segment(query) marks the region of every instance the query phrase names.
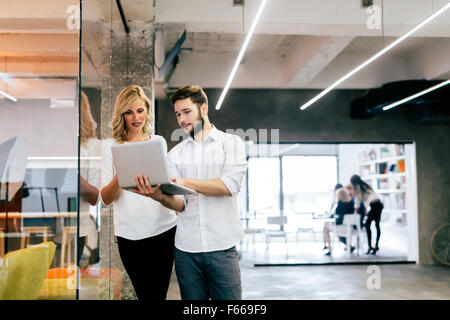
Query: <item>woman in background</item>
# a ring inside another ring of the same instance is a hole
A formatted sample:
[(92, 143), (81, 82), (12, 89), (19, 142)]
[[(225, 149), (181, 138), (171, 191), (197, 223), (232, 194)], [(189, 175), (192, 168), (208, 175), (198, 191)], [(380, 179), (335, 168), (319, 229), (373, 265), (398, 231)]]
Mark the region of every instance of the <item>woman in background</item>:
[(95, 132), (96, 124), (92, 117), (91, 110), (88, 99), (85, 93), (81, 91), (80, 109), (81, 115), (80, 140), (80, 218), (79, 231), (78, 246), (77, 250), (78, 254), (78, 262), (80, 262), (82, 257), (83, 251), (86, 244), (90, 244), (90, 248), (97, 246), (98, 241), (98, 236), (96, 224), (90, 213), (90, 206), (96, 206), (99, 200), (100, 163), (99, 159), (101, 154), (101, 142), (96, 136)]
[[(365, 182), (357, 175), (353, 175), (351, 178), (351, 183), (353, 187), (353, 191), (355, 202), (354, 212), (357, 213), (362, 203), (364, 204), (367, 209), (370, 205), (370, 210), (368, 213), (366, 223), (365, 225), (368, 239), (368, 249), (367, 254), (375, 254), (379, 249), (378, 245), (381, 233), (380, 224), (381, 214), (383, 209), (383, 205), (381, 201), (370, 185)], [(371, 243), (371, 229), (370, 229), (372, 221), (375, 221), (375, 225), (377, 230), (377, 235), (376, 240), (375, 247), (372, 247)]]
[[(336, 194), (337, 204), (334, 217), (336, 219), (334, 223), (336, 224), (336, 229), (338, 229), (342, 226), (345, 214), (352, 214), (354, 209), (354, 204), (350, 196), (345, 189), (342, 187), (336, 190)], [(324, 236), (328, 245), (328, 251), (325, 255), (331, 256), (332, 252), (331, 241), (329, 233), (333, 226), (329, 223), (326, 223), (324, 227)], [(344, 243), (346, 243), (346, 238), (340, 237), (339, 236), (339, 240)], [(352, 251), (354, 249), (352, 246)]]
[[(361, 202), (358, 210), (358, 214), (360, 214), (360, 226), (362, 230), (364, 227), (364, 219), (366, 214), (366, 210), (363, 202)], [(351, 183), (344, 186), (344, 187), (347, 192), (350, 196), (352, 200), (351, 200), (354, 204), (354, 192), (352, 184)]]

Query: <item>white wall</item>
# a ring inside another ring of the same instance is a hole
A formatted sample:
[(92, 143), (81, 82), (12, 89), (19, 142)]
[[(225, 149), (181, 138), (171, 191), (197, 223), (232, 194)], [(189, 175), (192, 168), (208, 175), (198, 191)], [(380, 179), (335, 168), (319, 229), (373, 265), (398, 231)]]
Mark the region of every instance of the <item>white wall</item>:
[(16, 103), (12, 103), (4, 99), (0, 99), (0, 143), (15, 136), (19, 136), (27, 142), (28, 152), (28, 157), (57, 156), (77, 156), (77, 147), (78, 139), (77, 135), (78, 119), (78, 110), (76, 107), (68, 108), (50, 108), (50, 100), (20, 100)]
[(356, 174), (360, 175), (359, 164), (359, 155), (363, 150), (370, 149), (371, 145), (369, 144), (340, 144), (338, 154), (338, 166), (339, 182), (343, 185), (350, 183), (350, 179), (352, 175)]

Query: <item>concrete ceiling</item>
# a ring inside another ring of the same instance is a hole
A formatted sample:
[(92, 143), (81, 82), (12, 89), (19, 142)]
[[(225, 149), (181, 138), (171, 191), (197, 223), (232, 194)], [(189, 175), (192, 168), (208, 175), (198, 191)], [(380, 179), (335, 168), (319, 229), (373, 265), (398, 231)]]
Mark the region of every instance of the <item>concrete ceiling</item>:
[[(270, 0), (255, 31), (254, 36), (232, 84), (232, 88), (324, 88), (412, 28), (449, 1), (446, 0), (374, 0), (374, 4), (383, 9), (383, 29), (372, 29), (367, 26), (377, 16), (361, 7), (361, 0), (321, 0), (320, 7), (317, 2), (306, 0)], [(165, 57), (183, 32), (187, 30), (187, 37), (182, 47), (176, 68), (162, 78), (156, 77), (156, 87), (178, 87), (193, 83), (199, 84), (206, 88), (223, 88), (261, 0), (246, 0), (244, 7), (232, 6), (232, 0), (121, 0), (131, 28), (137, 22), (154, 22), (157, 35), (155, 46), (155, 63), (161, 66)], [(79, 5), (77, 0), (15, 0), (0, 2), (0, 82), (0, 90), (10, 87), (14, 84), (5, 82), (5, 76), (37, 76), (63, 79), (78, 77), (78, 30), (69, 28), (73, 6)], [(450, 9), (447, 12), (395, 49), (343, 83), (340, 88), (372, 88), (391, 81), (410, 79), (444, 79), (450, 76)], [(100, 23), (122, 25), (115, 1), (105, 0), (83, 0), (83, 43), (96, 45), (92, 51), (82, 50), (82, 71), (87, 86), (101, 86), (99, 56), (104, 54), (100, 39), (108, 36), (104, 32), (88, 30), (90, 25)], [(18, 98), (30, 95), (25, 91), (17, 90)], [(67, 92), (73, 89), (73, 83), (67, 79)], [(52, 97), (54, 93), (52, 88), (46, 96)]]
[[(372, 14), (362, 7), (359, 0), (336, 0), (322, 1), (320, 6), (315, 2), (301, 0), (293, 1), (269, 1), (231, 87), (240, 88), (325, 88), (369, 58), (400, 36), (404, 34), (449, 1), (418, 1), (384, 0), (383, 30), (369, 29), (368, 21)], [(188, 33), (179, 56), (179, 62), (168, 83), (169, 87), (179, 87), (191, 83), (196, 83), (204, 87), (220, 88), (224, 86), (259, 3), (257, 0), (247, 0), (245, 7), (233, 7), (230, 1), (219, 1), (213, 6), (201, 0), (190, 1), (190, 8), (178, 6), (176, 0), (156, 1), (155, 20), (161, 25), (162, 41), (156, 44), (164, 46), (165, 52), (169, 51), (185, 29)], [(438, 79), (445, 77), (450, 70), (449, 60), (450, 52), (450, 9), (445, 14), (378, 60), (342, 84), (339, 88), (371, 88), (379, 86), (387, 82), (417, 78)], [(373, 1), (381, 8), (381, 1)]]

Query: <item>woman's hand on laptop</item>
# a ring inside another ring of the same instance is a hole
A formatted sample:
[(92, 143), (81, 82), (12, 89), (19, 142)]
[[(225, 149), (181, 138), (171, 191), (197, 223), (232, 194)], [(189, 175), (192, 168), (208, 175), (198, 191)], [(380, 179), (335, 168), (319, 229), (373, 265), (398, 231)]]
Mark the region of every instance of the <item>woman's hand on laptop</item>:
[(146, 196), (150, 197), (156, 201), (160, 202), (163, 200), (164, 196), (160, 188), (162, 186), (159, 184), (154, 187), (152, 187), (148, 178), (148, 176), (143, 176), (142, 173), (140, 175), (135, 177), (136, 185), (138, 189), (131, 189), (130, 191)]

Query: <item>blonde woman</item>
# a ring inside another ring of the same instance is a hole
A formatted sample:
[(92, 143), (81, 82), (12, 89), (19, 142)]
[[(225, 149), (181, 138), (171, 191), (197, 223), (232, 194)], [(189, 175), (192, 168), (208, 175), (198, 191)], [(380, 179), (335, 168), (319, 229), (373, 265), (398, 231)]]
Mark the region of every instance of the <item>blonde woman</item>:
[[(169, 208), (180, 212), (184, 210), (184, 202), (181, 197), (165, 195), (160, 191), (159, 187), (152, 188), (149, 184), (148, 178), (136, 177), (136, 182), (140, 190), (146, 191), (146, 196), (120, 188), (114, 171), (111, 150), (113, 144), (132, 143), (160, 139), (167, 146), (163, 137), (152, 134), (150, 127), (152, 119), (150, 112), (150, 102), (141, 87), (133, 85), (123, 89), (117, 97), (112, 123), (113, 129), (113, 138), (105, 140), (102, 145), (102, 184), (101, 195), (103, 203), (107, 206), (113, 204), (114, 220), (114, 230), (121, 259), (130, 278), (138, 298), (144, 300), (164, 300), (166, 297), (173, 265), (174, 238), (176, 229), (177, 215)], [(174, 176), (178, 176), (177, 172), (173, 172)]]
[(88, 99), (85, 93), (81, 91), (80, 109), (81, 116), (80, 139), (80, 219), (78, 245), (78, 263), (81, 259), (83, 251), (86, 243), (93, 249), (97, 244), (98, 236), (95, 221), (91, 218), (90, 211), (91, 206), (96, 206), (99, 201), (99, 192), (100, 168), (101, 142), (97, 138), (95, 134), (96, 124), (92, 117), (91, 110)]
[[(344, 219), (344, 214), (352, 214), (354, 209), (354, 203), (345, 188), (341, 187), (336, 189), (335, 193), (336, 195), (337, 205), (334, 213), (336, 229), (342, 228), (342, 224)], [(331, 256), (332, 254), (332, 249), (330, 236), (330, 232), (333, 228), (333, 223), (325, 223), (324, 228), (324, 242), (328, 243), (328, 252), (324, 255)], [(346, 238), (339, 237), (339, 240), (344, 243), (346, 243)], [(353, 251), (355, 247), (351, 247), (351, 251)]]

